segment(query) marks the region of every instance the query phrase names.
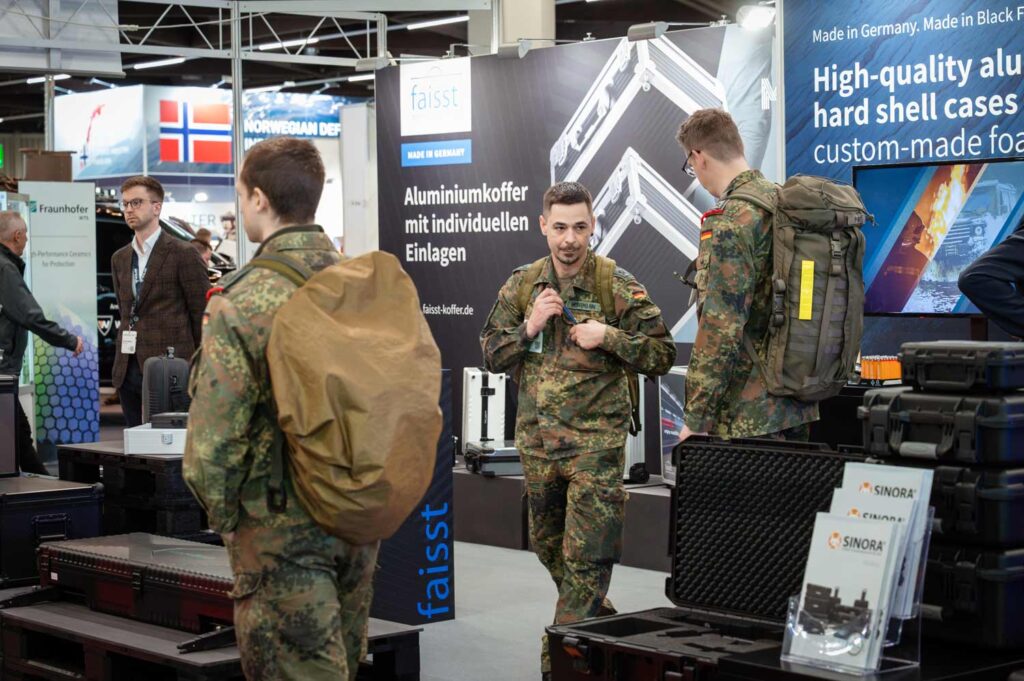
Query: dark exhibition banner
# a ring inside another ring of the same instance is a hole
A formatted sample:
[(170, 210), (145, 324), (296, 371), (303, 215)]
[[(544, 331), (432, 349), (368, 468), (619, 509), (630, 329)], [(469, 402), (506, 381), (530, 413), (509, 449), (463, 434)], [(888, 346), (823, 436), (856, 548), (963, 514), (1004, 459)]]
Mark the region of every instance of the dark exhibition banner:
[(690, 292), (672, 273), (683, 273), (698, 250), (700, 215), (714, 204), (710, 196), (680, 170), (684, 160), (674, 136), (691, 112), (704, 107), (727, 107), (740, 124), (750, 162), (778, 180), (780, 130), (772, 69), (773, 30), (750, 32), (731, 26), (676, 32), (655, 40), (628, 42), (625, 38), (530, 50), (523, 58), (484, 57), (413, 62), (378, 72), (376, 85), (381, 249), (395, 253), (418, 286), (424, 311), (455, 381), (455, 405), (460, 404), (462, 367), (482, 364), (478, 335), (499, 289), (515, 268), (548, 254), (538, 221), (543, 193), (554, 181), (580, 180), (594, 195), (597, 226), (592, 247), (638, 277), (659, 305), (678, 343), (691, 343), (697, 324), (688, 302)]

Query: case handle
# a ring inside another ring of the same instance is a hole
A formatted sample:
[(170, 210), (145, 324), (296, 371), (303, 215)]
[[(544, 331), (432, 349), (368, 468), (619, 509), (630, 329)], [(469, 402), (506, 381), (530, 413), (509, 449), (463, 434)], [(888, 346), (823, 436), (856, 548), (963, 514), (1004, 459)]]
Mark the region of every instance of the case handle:
[(45, 542), (62, 541), (68, 538), (70, 526), (70, 516), (66, 513), (43, 515), (33, 517), (32, 522), (34, 538), (37, 546)]

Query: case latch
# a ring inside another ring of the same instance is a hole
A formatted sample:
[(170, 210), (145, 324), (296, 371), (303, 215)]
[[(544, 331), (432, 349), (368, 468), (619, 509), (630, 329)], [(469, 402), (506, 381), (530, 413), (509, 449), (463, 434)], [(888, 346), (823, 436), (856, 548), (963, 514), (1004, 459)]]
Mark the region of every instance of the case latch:
[(143, 579), (144, 581), (143, 572), (141, 569), (133, 569), (131, 577), (131, 586), (133, 590), (137, 592), (141, 592), (143, 588)]

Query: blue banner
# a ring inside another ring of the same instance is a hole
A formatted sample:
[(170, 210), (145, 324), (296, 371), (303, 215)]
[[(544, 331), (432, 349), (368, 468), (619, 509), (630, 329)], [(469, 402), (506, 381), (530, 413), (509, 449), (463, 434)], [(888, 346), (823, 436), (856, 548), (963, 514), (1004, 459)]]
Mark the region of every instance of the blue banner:
[(905, 2), (870, 0), (825, 3), (818, 0), (787, 0), (784, 4), (785, 90), (787, 175), (807, 173), (849, 180), (852, 166), (1013, 157), (1024, 155), (1024, 99), (1022, 71), (1024, 8), (990, 0), (936, 0)]
[(472, 139), (467, 139), (416, 143), (405, 143), (401, 145), (401, 167), (435, 166), (472, 163)]

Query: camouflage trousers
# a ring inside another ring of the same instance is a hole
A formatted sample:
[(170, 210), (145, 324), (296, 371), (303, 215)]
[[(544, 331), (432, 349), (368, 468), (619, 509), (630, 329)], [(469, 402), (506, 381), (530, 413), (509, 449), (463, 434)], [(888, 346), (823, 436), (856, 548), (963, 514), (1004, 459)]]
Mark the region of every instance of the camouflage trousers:
[[(529, 450), (521, 452), (528, 499), (530, 541), (532, 548), (551, 576), (558, 590), (554, 624), (564, 624), (615, 612), (605, 597), (610, 583), (613, 565), (621, 558), (625, 492), (623, 481), (624, 454), (623, 447), (581, 454), (561, 459), (550, 459)], [(542, 673), (551, 670), (546, 635), (542, 640)]]
[(234, 620), (243, 670), (248, 681), (350, 681), (356, 678), (360, 661), (366, 654), (366, 633), (378, 545), (354, 546), (327, 534), (312, 524), (285, 528), (239, 527), (227, 543), (235, 580), (231, 596), (234, 600)]
[(781, 430), (761, 437), (771, 439), (798, 442), (807, 442), (810, 438), (810, 423), (804, 424)]

